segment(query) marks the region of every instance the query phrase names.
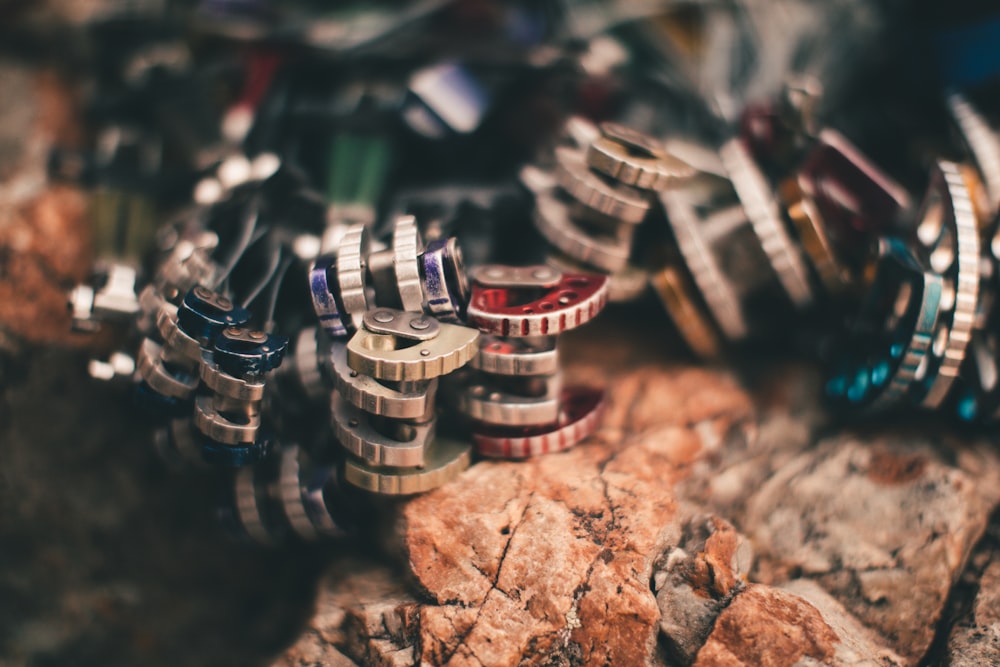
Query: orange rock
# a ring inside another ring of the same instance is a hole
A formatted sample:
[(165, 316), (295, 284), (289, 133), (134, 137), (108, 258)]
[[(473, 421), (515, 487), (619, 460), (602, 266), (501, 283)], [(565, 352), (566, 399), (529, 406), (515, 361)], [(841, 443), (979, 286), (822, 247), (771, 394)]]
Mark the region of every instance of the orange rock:
[(734, 600), (720, 615), (708, 640), (698, 653), (694, 666), (701, 667), (719, 665), (757, 667), (791, 667), (807, 657), (823, 664), (832, 664), (838, 637), (815, 607), (797, 596), (766, 586), (751, 585)]

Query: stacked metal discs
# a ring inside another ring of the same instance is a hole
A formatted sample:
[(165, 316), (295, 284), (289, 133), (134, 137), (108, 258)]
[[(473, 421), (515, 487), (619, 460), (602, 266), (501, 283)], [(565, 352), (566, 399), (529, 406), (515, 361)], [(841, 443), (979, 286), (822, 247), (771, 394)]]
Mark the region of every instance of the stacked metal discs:
[(333, 394), (332, 415), (337, 439), (350, 455), (345, 464), (345, 480), (365, 490), (388, 495), (405, 495), (423, 492), (435, 488), (452, 479), (470, 465), (470, 448), (466, 443), (436, 433), (437, 416), (435, 409), (437, 378), (451, 373), (467, 363), (477, 351), (479, 332), (467, 327), (440, 322), (424, 314), (384, 308), (376, 308), (365, 313), (362, 325), (343, 349), (335, 346), (333, 355), (338, 391)]
[[(709, 358), (718, 356), (727, 344), (770, 330), (776, 318), (810, 307), (825, 288), (824, 281), (847, 280), (846, 271), (833, 257), (827, 232), (808, 192), (786, 188), (795, 195), (793, 211), (787, 213), (749, 146), (740, 136), (725, 142), (716, 153), (700, 157), (698, 170), (671, 154), (664, 142), (617, 123), (602, 123), (598, 129), (579, 119), (570, 119), (565, 132), (575, 145), (555, 147), (552, 173), (536, 168), (522, 171), (522, 179), (535, 194), (535, 224), (552, 249), (548, 262), (560, 268), (584, 266), (611, 274), (610, 300), (622, 300), (636, 296), (648, 282), (652, 284), (688, 345), (699, 355)], [(636, 271), (630, 262), (641, 262), (642, 248), (633, 248), (638, 228), (645, 221), (662, 219), (664, 213), (672, 240), (666, 260), (650, 273)], [(622, 288), (634, 278), (636, 290)]]
[(220, 505), (219, 514), (224, 526), (234, 535), (257, 544), (274, 546), (296, 539), (309, 542), (321, 539), (342, 537), (348, 534), (347, 528), (353, 525), (343, 494), (339, 494), (336, 466), (318, 465), (304, 449), (296, 445), (285, 446), (258, 466), (240, 468), (234, 476), (230, 497)]
[(316, 260), (309, 278), (314, 307), (323, 327), (333, 340), (328, 358), (335, 390), (331, 395), (331, 416), (336, 437), (348, 455), (345, 465), (345, 480), (362, 489), (387, 495), (404, 495), (422, 492), (441, 485), (469, 466), (471, 450), (467, 444), (436, 432), (436, 400), (438, 379), (468, 363), (478, 350), (478, 331), (454, 323), (465, 310), (468, 290), (461, 252), (452, 238), (423, 245), (413, 216), (401, 216), (394, 221), (390, 246), (373, 251), (366, 227), (357, 225), (344, 231), (336, 255), (326, 255)]
[[(736, 342), (774, 329), (774, 323), (811, 306), (821, 292), (820, 272), (828, 270), (819, 257), (806, 252), (770, 183), (742, 138), (734, 138), (724, 143), (718, 154), (722, 177), (707, 174), (695, 186), (661, 193), (660, 200), (683, 263), (665, 266), (654, 278), (654, 285), (689, 346), (703, 356), (715, 356), (722, 350), (721, 341)], [(806, 204), (801, 204), (797, 210), (814, 211)]]
[(457, 410), (470, 420), (473, 440), (480, 455), (497, 458), (524, 458), (569, 449), (592, 433), (597, 426), (603, 402), (603, 391), (582, 387), (564, 387), (558, 352), (558, 335), (585, 323), (597, 315), (606, 303), (609, 278), (596, 274), (562, 273), (548, 266), (513, 267), (487, 264), (473, 272), (472, 295), (468, 310), (468, 321), (483, 332), (478, 353), (471, 365), (474, 371), (466, 375), (454, 388)]
[(195, 398), (194, 427), (209, 440), (202, 447), (202, 456), (207, 462), (233, 466), (248, 461), (252, 462), (260, 459), (268, 444), (261, 431), (261, 405), (264, 398), (265, 377), (282, 363), (288, 339), (259, 331), (238, 327), (225, 328), (215, 339), (212, 351), (203, 354), (201, 366), (201, 379), (209, 393)]
[[(796, 75), (776, 101), (747, 106), (737, 129), (731, 121), (743, 101), (734, 89), (707, 103), (690, 86), (680, 52), (654, 57), (667, 41), (701, 42), (707, 64), (731, 57), (684, 26), (625, 12), (592, 12), (528, 2), (490, 3), (490, 14), (434, 2), (403, 10), (374, 3), (355, 13), (304, 2), (296, 11), (260, 14), (253, 3), (212, 3), (213, 21), (192, 6), (104, 25), (92, 42), (95, 133), (87, 147), (53, 156), (51, 175), (93, 187), (101, 266), (71, 297), (75, 326), (89, 332), (105, 320), (139, 350), (136, 363), (121, 349), (93, 373), (107, 378), (136, 375), (135, 397), (156, 416), (158, 451), (173, 465), (210, 464), (227, 482), (225, 517), (244, 536), (263, 543), (337, 535), (350, 525), (352, 501), (416, 493), (442, 485), (470, 464), (472, 455), (518, 459), (573, 447), (598, 426), (603, 391), (565, 385), (558, 336), (596, 317), (607, 301), (635, 301), (652, 285), (690, 349), (709, 359), (752, 337), (820, 339), (822, 332), (840, 328), (841, 305), (865, 297), (833, 365), (828, 395), (847, 409), (915, 404), (978, 421), (1000, 412), (994, 218), (1000, 197), (1000, 143), (971, 103), (956, 93), (947, 100), (979, 173), (954, 161), (938, 160), (922, 207), (839, 133), (817, 121), (817, 89)], [(467, 273), (457, 238), (480, 268)], [(582, 117), (633, 119), (635, 124), (587, 121)], [(184, 222), (156, 227), (158, 213)]]
[(549, 171), (530, 169), (522, 173), (522, 179), (535, 194), (535, 227), (551, 248), (546, 259), (552, 267), (569, 272), (596, 271), (610, 275), (608, 300), (616, 302), (633, 300), (643, 293), (649, 283), (644, 258), (634, 259), (633, 246), (637, 231), (652, 209), (656, 192), (673, 187), (694, 175), (694, 169), (672, 156), (652, 139), (623, 125), (607, 122), (597, 127), (580, 118), (570, 118), (564, 131), (572, 144), (555, 147), (553, 168)]
[[(990, 166), (978, 159), (976, 167), (939, 158), (932, 168), (925, 197), (913, 220), (912, 236), (881, 240), (873, 285), (850, 329), (826, 387), (827, 395), (841, 406), (851, 408), (879, 408), (912, 405), (953, 414), (963, 421), (994, 421), (998, 403), (997, 351), (994, 326), (997, 259), (995, 255), (996, 207), (984, 184)], [(957, 125), (967, 137), (968, 127), (981, 127), (975, 120), (976, 111), (963, 100), (953, 100), (960, 111)]]
[(284, 338), (244, 328), (251, 316), (249, 311), (234, 305), (231, 300), (204, 287), (196, 286), (186, 293), (179, 307), (163, 299), (157, 313), (158, 342), (149, 337), (142, 339), (138, 357), (136, 397), (153, 415), (173, 420), (160, 436), (161, 454), (169, 461), (176, 463), (199, 461), (233, 467), (259, 461), (266, 453), (269, 441), (262, 435), (260, 418), (267, 374), (281, 364), (287, 343)]

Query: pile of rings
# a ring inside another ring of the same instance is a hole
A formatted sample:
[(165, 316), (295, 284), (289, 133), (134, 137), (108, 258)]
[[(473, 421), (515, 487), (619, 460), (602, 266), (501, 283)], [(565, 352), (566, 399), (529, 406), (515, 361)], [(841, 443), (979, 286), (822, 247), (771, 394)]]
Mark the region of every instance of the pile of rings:
[[(561, 452), (582, 442), (599, 427), (607, 387), (576, 386), (563, 379), (560, 334), (588, 324), (611, 304), (656, 303), (693, 354), (709, 362), (736, 358), (749, 342), (817, 329), (813, 353), (829, 369), (824, 393), (831, 404), (853, 414), (914, 405), (980, 424), (1000, 417), (996, 295), (1000, 151), (989, 95), (953, 88), (941, 96), (946, 140), (925, 151), (923, 175), (901, 180), (864, 153), (820, 113), (825, 97), (816, 76), (791, 75), (767, 98), (714, 121), (710, 133), (672, 131), (666, 102), (680, 90), (656, 78), (663, 61), (646, 55), (651, 41), (685, 50), (692, 24), (677, 15), (633, 17), (612, 2), (607, 11), (510, 2), (487, 16), (470, 15), (457, 2), (417, 3), (411, 14), (379, 7), (358, 15), (267, 12), (256, 4), (203, 2), (164, 13), (114, 15), (95, 21), (89, 143), (52, 152), (50, 176), (89, 188), (99, 256), (92, 280), (75, 288), (68, 299), (76, 330), (114, 329), (120, 347), (90, 364), (93, 377), (120, 382), (153, 423), (155, 451), (169, 468), (219, 470), (228, 491), (220, 513), (241, 537), (266, 544), (349, 535), (375, 497), (408, 496), (441, 487), (481, 458), (522, 459)], [(455, 39), (472, 21), (481, 32), (480, 45)], [(431, 48), (443, 34), (457, 42), (445, 57)]]

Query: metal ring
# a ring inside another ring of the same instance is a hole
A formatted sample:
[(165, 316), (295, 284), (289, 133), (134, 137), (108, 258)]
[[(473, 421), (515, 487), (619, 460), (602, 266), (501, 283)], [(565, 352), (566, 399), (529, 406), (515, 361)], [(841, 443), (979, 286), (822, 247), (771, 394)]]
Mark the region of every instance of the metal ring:
[(627, 267), (631, 252), (631, 244), (607, 235), (588, 233), (581, 229), (572, 221), (568, 206), (557, 199), (552, 192), (537, 193), (534, 214), (534, 222), (540, 234), (553, 246), (572, 258), (612, 274)]
[(206, 351), (203, 355), (200, 373), (201, 379), (209, 389), (219, 395), (239, 401), (252, 402), (258, 402), (262, 400), (264, 395), (265, 383), (262, 379), (260, 382), (252, 382), (232, 376), (220, 370), (214, 362), (212, 353)]
[(569, 196), (601, 214), (617, 220), (624, 224), (637, 225), (643, 221), (651, 208), (650, 198), (643, 192), (626, 185), (606, 181), (604, 176), (591, 171), (587, 164), (582, 151), (564, 147), (557, 147), (555, 151), (557, 166), (555, 173), (558, 183)]
[(404, 441), (394, 439), (379, 432), (371, 423), (369, 414), (352, 405), (339, 393), (333, 392), (331, 410), (336, 437), (345, 450), (365, 461), (371, 466), (408, 467), (419, 467), (425, 464), (425, 450), (435, 434), (435, 420), (420, 424), (400, 424), (412, 437)]
[(601, 123), (602, 136), (591, 142), (587, 148), (586, 159), (588, 166), (626, 185), (642, 189), (659, 191), (673, 186), (697, 174), (694, 168), (669, 154), (664, 146), (651, 137), (626, 127), (611, 123)]
[(347, 228), (338, 246), (337, 261), (337, 278), (340, 298), (344, 309), (352, 321), (355, 329), (360, 328), (363, 315), (369, 307), (366, 276), (367, 258), (370, 244), (366, 225), (358, 224)]
[(414, 216), (402, 216), (395, 221), (393, 236), (393, 264), (397, 289), (403, 310), (417, 312), (423, 309), (424, 297), (420, 269), (419, 256), (423, 246), (416, 220)]
[(480, 340), (479, 354), (470, 363), (471, 367), (486, 373), (511, 376), (524, 376), (551, 375), (559, 371), (559, 358), (555, 338), (549, 336), (539, 340), (530, 339), (504, 338), (483, 335)]
[(697, 213), (685, 194), (669, 190), (659, 193), (678, 247), (695, 282), (716, 322), (726, 337), (733, 341), (745, 338), (750, 331), (738, 295), (724, 275), (706, 240), (702, 237)]
[(513, 428), (475, 429), (472, 436), (478, 453), (484, 456), (495, 458), (521, 459), (570, 449), (593, 433), (599, 425), (604, 406), (604, 391), (575, 387), (564, 391), (560, 402), (562, 407), (556, 427), (519, 429)]
[(526, 427), (553, 424), (558, 422), (561, 405), (561, 376), (556, 374), (546, 378), (546, 390), (541, 396), (525, 396), (494, 389), (480, 377), (474, 378), (456, 394), (457, 409), (468, 418), (480, 423), (501, 426)]
[(248, 416), (245, 423), (237, 423), (226, 418), (215, 409), (210, 396), (200, 396), (195, 399), (194, 424), (199, 431), (213, 441), (228, 445), (238, 445), (254, 443), (260, 426), (260, 418), (259, 414)]
[(468, 323), (487, 333), (503, 336), (525, 337), (555, 335), (579, 326), (594, 318), (604, 307), (607, 301), (608, 279), (606, 275), (588, 274), (563, 274), (558, 284), (526, 303), (522, 300), (523, 290), (511, 288), (485, 287), (477, 282), (473, 285), (472, 295), (467, 312)]
[(720, 157), (759, 241), (785, 291), (796, 306), (801, 308), (811, 304), (813, 297), (807, 271), (799, 252), (785, 228), (781, 212), (763, 175), (757, 167), (742, 140), (737, 137), (725, 143), (720, 150)]
[(143, 340), (138, 354), (137, 367), (139, 377), (154, 391), (164, 396), (183, 400), (188, 398), (198, 389), (199, 381), (198, 376), (190, 376), (172, 373), (164, 365), (161, 355), (161, 347), (148, 338)]
[(337, 259), (328, 255), (319, 258), (314, 262), (310, 271), (309, 280), (310, 292), (314, 309), (321, 325), (328, 334), (334, 338), (343, 337), (349, 334), (350, 318), (345, 309), (338, 301), (333, 282), (333, 273), (339, 278), (341, 271)]
[(844, 342), (842, 357), (826, 385), (826, 393), (833, 401), (853, 407), (885, 408), (894, 405), (910, 392), (932, 343), (940, 311), (943, 282), (941, 276), (924, 270), (901, 241), (882, 238), (879, 242), (879, 253), (875, 277), (856, 320), (856, 331)]
[(921, 406), (933, 409), (939, 407), (948, 395), (964, 361), (974, 328), (979, 300), (981, 252), (979, 234), (979, 221), (973, 209), (972, 199), (960, 166), (952, 162), (938, 161), (919, 219), (916, 237), (926, 253), (930, 267), (947, 281), (952, 303), (940, 317), (934, 343), (929, 350), (928, 363), (924, 369), (926, 394), (921, 399)]
[(439, 487), (453, 480), (469, 467), (471, 460), (471, 447), (464, 442), (443, 438), (436, 438), (428, 448), (423, 468), (395, 469), (379, 468), (368, 465), (361, 460), (351, 457), (345, 462), (344, 480), (357, 487), (372, 492), (384, 495), (408, 495), (426, 492)]
[(393, 419), (420, 419), (432, 412), (437, 388), (437, 379), (411, 384), (406, 391), (391, 388), (369, 376), (360, 374), (350, 368), (347, 362), (347, 350), (345, 344), (337, 343), (331, 347), (331, 357), (337, 392), (353, 405), (369, 413)]

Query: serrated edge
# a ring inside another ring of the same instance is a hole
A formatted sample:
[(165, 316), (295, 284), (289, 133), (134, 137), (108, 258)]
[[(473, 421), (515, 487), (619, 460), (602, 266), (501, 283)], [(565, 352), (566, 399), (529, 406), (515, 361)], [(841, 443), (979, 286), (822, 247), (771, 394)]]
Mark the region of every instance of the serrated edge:
[(784, 225), (781, 212), (764, 176), (756, 166), (739, 138), (728, 140), (721, 148), (719, 154), (754, 231), (780, 283), (796, 307), (803, 308), (813, 303), (813, 295), (806, 267)]
[(996, 207), (1000, 202), (1000, 137), (989, 125), (979, 112), (962, 93), (952, 92), (946, 98), (947, 104), (952, 116), (965, 138), (982, 174), (991, 200), (990, 205)]
[[(558, 346), (553, 345), (552, 349), (506, 354), (484, 351), (485, 347), (498, 337), (492, 336), (481, 336), (479, 353), (470, 363), (470, 367), (491, 374), (505, 376), (528, 376), (549, 375), (559, 371), (559, 359)], [(543, 364), (541, 371), (531, 366), (522, 367), (524, 358), (528, 358), (530, 363), (539, 363)]]
[[(386, 388), (386, 390), (404, 398), (389, 398), (375, 394), (350, 382), (339, 369), (342, 365), (348, 374), (353, 372), (346, 363), (347, 356), (346, 345), (340, 344), (343, 352), (333, 351), (330, 356), (334, 369), (335, 390), (352, 405), (367, 412), (392, 419), (416, 419), (426, 415), (434, 402), (436, 390), (436, 380), (426, 380), (427, 385), (422, 396), (415, 394), (407, 394)], [(421, 408), (419, 411), (408, 407), (416, 403)], [(357, 374), (358, 378), (371, 377)], [(343, 364), (337, 364), (338, 358)], [(373, 377), (371, 382), (378, 382)]]
[(236, 514), (242, 528), (250, 538), (263, 545), (272, 545), (274, 541), (264, 521), (259, 501), (257, 497), (255, 478), (255, 468), (248, 466), (237, 471), (233, 479), (233, 498)]
[[(521, 397), (507, 393), (489, 391), (489, 385), (486, 383), (484, 397), (470, 396), (467, 391), (469, 386), (457, 395), (457, 409), (469, 419), (489, 425), (527, 427), (557, 423), (559, 416), (561, 403), (559, 395), (538, 397)], [(500, 393), (503, 400), (492, 400), (490, 396), (495, 393)], [(471, 384), (481, 384), (475, 381)]]
[(519, 316), (497, 315), (481, 311), (471, 302), (467, 310), (467, 321), (485, 333), (503, 336), (521, 337), (557, 335), (580, 326), (596, 317), (607, 303), (608, 283), (607, 276), (600, 276), (605, 278), (604, 284), (589, 297), (578, 303), (574, 307), (559, 311), (529, 314)]
[[(371, 355), (371, 351), (353, 349), (351, 345), (358, 346), (355, 342), (361, 336), (375, 336), (381, 334), (374, 334), (362, 328), (348, 341), (347, 354), (348, 365), (357, 372), (387, 381), (414, 381), (429, 380), (452, 372), (468, 363), (478, 352), (479, 331), (470, 327), (441, 323), (443, 333), (446, 327), (453, 327), (473, 332), (468, 340), (448, 353), (443, 353), (438, 356), (411, 360), (380, 359)], [(419, 347), (435, 342), (436, 338), (412, 347)]]
[(616, 219), (625, 224), (636, 225), (643, 221), (651, 208), (651, 201), (640, 191), (625, 185), (614, 186), (602, 181), (600, 176), (591, 172), (581, 151), (559, 146), (556, 150), (556, 163), (555, 176), (559, 186), (580, 203), (602, 214)]
[[(520, 459), (568, 450), (583, 441), (597, 430), (606, 407), (606, 402), (602, 399), (588, 414), (574, 422), (547, 433), (528, 436), (505, 437), (501, 436), (489, 436), (473, 433), (473, 439), (477, 451), (480, 455), (492, 458), (511, 459)], [(556, 446), (551, 446), (554, 441)]]
[[(647, 158), (629, 155), (628, 148), (620, 142), (608, 137), (599, 137), (588, 146), (585, 158), (588, 166), (626, 185), (644, 190), (659, 191), (675, 185), (680, 181), (693, 177), (696, 173), (693, 167), (670, 155), (664, 150), (662, 156)], [(677, 166), (676, 171), (670, 168), (672, 162)]]
[(422, 312), (424, 300), (423, 288), (419, 265), (419, 256), (422, 249), (422, 244), (416, 220), (413, 216), (404, 216), (396, 220), (393, 232), (393, 265), (398, 294), (404, 311), (415, 312)]
[(536, 204), (533, 216), (536, 229), (550, 244), (575, 260), (594, 266), (609, 273), (614, 273), (627, 267), (631, 252), (630, 243), (614, 245), (609, 237), (607, 242), (600, 238), (594, 238), (581, 229), (572, 221), (567, 206), (553, 197), (551, 193), (541, 193), (536, 196)]
[(355, 328), (360, 330), (363, 316), (369, 307), (367, 296), (366, 261), (364, 244), (367, 228), (361, 223), (349, 227), (344, 233), (337, 250), (337, 281), (340, 292), (340, 299)]
[[(979, 293), (979, 283), (980, 247), (978, 225), (971, 198), (959, 166), (952, 162), (941, 160), (938, 164), (948, 193), (956, 235), (956, 257), (953, 266), (957, 264), (957, 275), (955, 281), (955, 304), (951, 316), (948, 336), (936, 375), (921, 402), (922, 407), (937, 408), (944, 401), (958, 376), (970, 342), (975, 322)], [(931, 348), (930, 353), (938, 359)], [(939, 322), (939, 327), (947, 324)]]
[(300, 450), (298, 446), (290, 446), (283, 449), (279, 466), (278, 487), (278, 493), (283, 514), (291, 529), (301, 538), (307, 541), (317, 540), (318, 532), (314, 526), (302, 500), (301, 465), (299, 458)]
[(395, 474), (390, 470), (365, 469), (363, 461), (350, 458), (345, 462), (345, 481), (361, 489), (384, 495), (412, 495), (429, 491), (439, 487), (455, 479), (471, 465), (471, 445), (462, 445), (456, 441), (448, 441), (439, 438), (430, 446), (435, 447), (446, 441), (451, 445), (461, 446), (461, 450), (452, 458), (439, 467), (428, 469), (401, 469)]
[[(910, 391), (919, 369), (932, 344), (940, 312), (940, 299), (943, 283), (941, 276), (932, 273), (924, 272), (924, 285), (921, 294), (922, 302), (914, 325), (914, 329), (900, 362), (885, 388), (871, 404), (872, 408), (877, 409), (891, 406), (904, 397)], [(936, 288), (938, 294), (934, 308), (929, 310), (927, 293)]]
[(749, 332), (741, 301), (732, 286), (722, 272), (709, 246), (700, 233), (697, 214), (681, 193), (666, 191), (659, 194), (679, 249), (684, 258), (685, 263), (713, 318), (725, 336), (734, 342), (745, 338)]
[[(413, 442), (399, 442), (399, 448), (367, 440), (355, 430), (364, 427), (374, 430), (369, 421), (371, 415), (351, 404), (336, 391), (331, 396), (331, 417), (336, 437), (345, 451), (362, 460), (372, 467), (419, 467), (424, 465), (426, 460), (426, 450), (435, 437), (435, 421), (412, 425), (419, 433)], [(386, 457), (396, 454), (406, 458), (406, 463), (387, 462)], [(358, 426), (352, 428), (347, 422), (353, 419), (358, 420)], [(364, 454), (370, 450), (371, 456)]]
[[(256, 414), (248, 418), (250, 423), (246, 425), (237, 425), (234, 429), (227, 428), (227, 424), (232, 423), (227, 420), (210, 404), (211, 396), (198, 396), (195, 401), (195, 407), (193, 415), (193, 423), (196, 429), (211, 440), (222, 445), (241, 446), (254, 444), (260, 425), (260, 415)], [(235, 440), (233, 434), (251, 434), (255, 437), (250, 440), (243, 439)]]

